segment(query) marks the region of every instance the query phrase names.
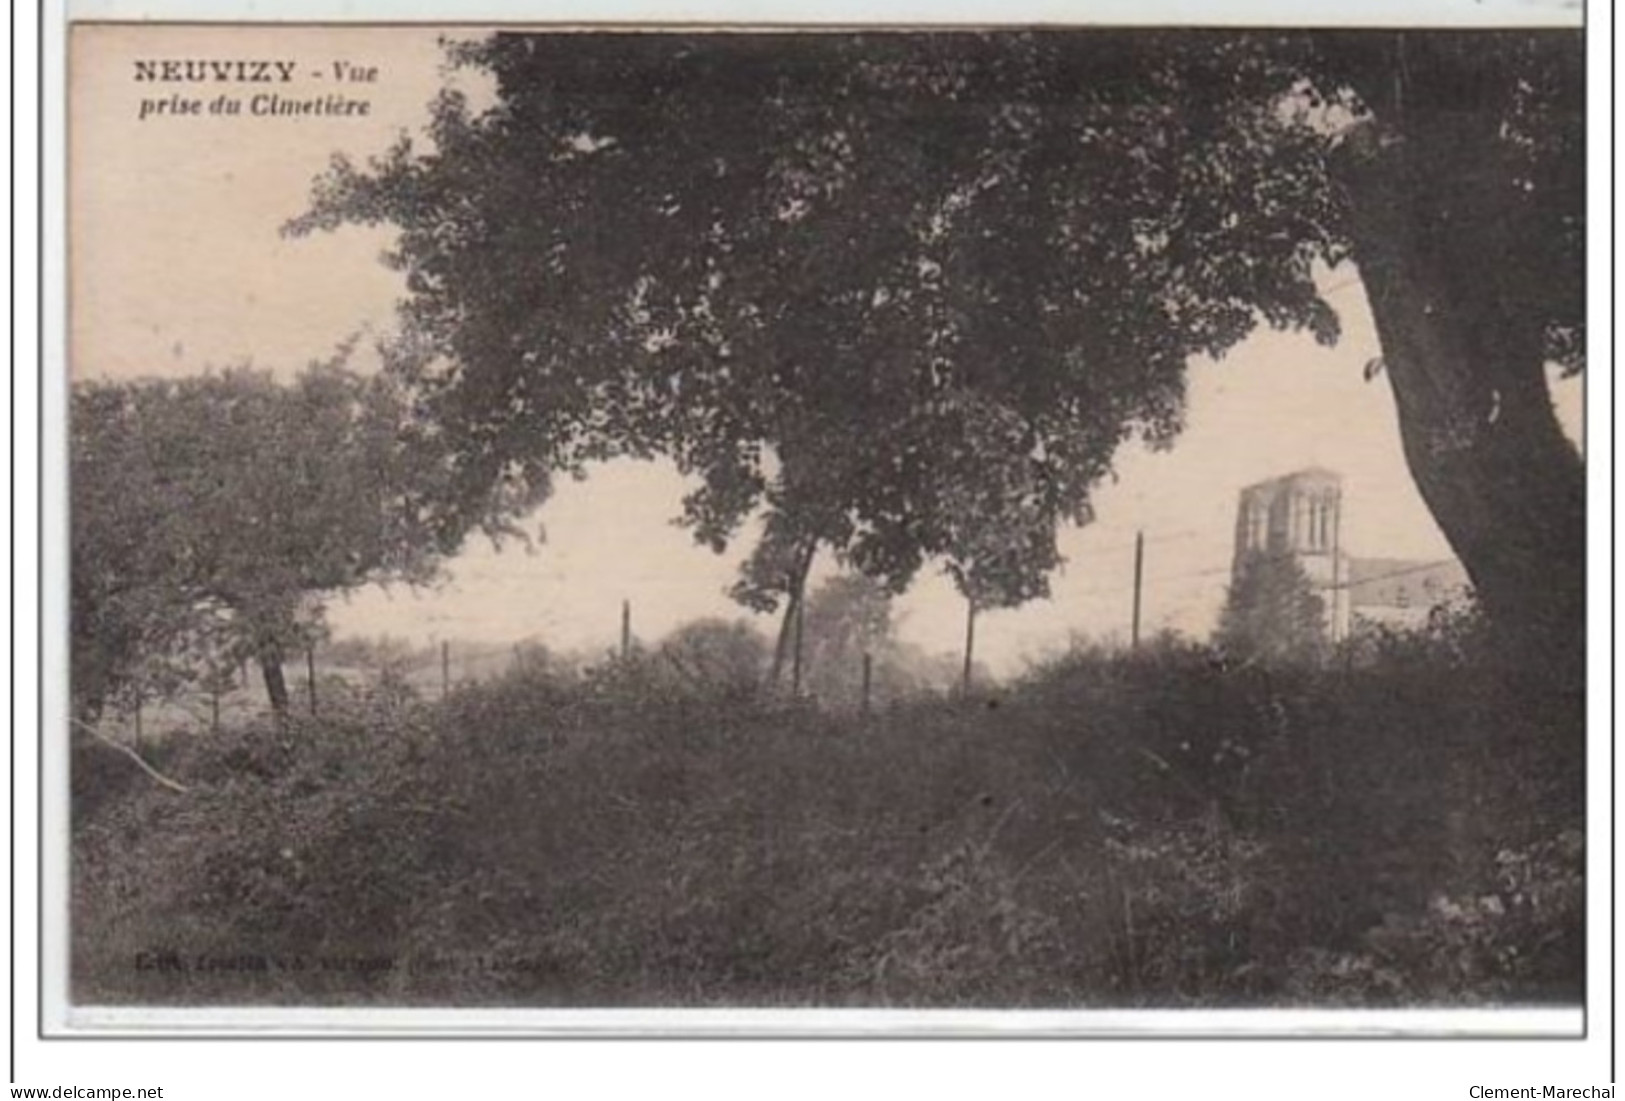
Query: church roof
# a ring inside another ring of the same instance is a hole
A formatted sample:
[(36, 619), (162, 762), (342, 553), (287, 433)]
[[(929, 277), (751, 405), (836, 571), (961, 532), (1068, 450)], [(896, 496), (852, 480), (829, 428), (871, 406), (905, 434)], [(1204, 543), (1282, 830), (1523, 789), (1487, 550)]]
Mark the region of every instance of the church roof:
[(1446, 600), (1466, 590), (1470, 583), (1464, 568), (1456, 559), (1425, 560), (1387, 558), (1349, 558), (1347, 565), (1347, 585), (1350, 591), (1350, 604), (1357, 607), (1380, 607), (1429, 606)]
[(1340, 474), (1327, 468), (1312, 466), (1246, 486), (1241, 491), (1243, 495), (1277, 492), (1289, 486), (1306, 483), (1324, 485), (1341, 485), (1342, 479)]

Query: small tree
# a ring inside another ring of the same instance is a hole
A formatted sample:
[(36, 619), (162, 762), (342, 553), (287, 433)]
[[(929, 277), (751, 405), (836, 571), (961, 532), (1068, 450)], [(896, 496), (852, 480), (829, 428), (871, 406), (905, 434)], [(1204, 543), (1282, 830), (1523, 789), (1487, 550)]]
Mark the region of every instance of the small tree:
[(813, 696), (827, 704), (856, 705), (861, 701), (864, 654), (870, 655), (875, 669), (889, 662), (896, 647), (891, 595), (882, 584), (858, 573), (832, 577), (808, 597), (804, 622), (806, 684)]
[(746, 697), (758, 690), (768, 659), (768, 645), (759, 632), (746, 622), (707, 618), (683, 624), (663, 640), (657, 656), (682, 682), (679, 691), (732, 698)]
[(265, 372), (241, 369), (177, 380), (81, 383), (74, 388), (71, 413), (73, 690), (79, 712), (93, 722), (104, 703), (157, 662), (201, 676), (208, 664), (252, 659), (259, 663), (273, 710), (285, 715), (290, 703), (281, 665), (285, 653), (323, 635), (323, 597), (376, 581), (428, 582), (473, 526), (512, 532), (512, 520), (545, 497), (550, 483), (536, 471), (512, 466), (495, 479), (442, 447), (440, 434), (419, 419), (408, 394), (389, 373), (365, 376), (344, 368), (341, 358), (314, 366), (285, 386)]
[(1288, 555), (1250, 555), (1230, 588), (1214, 641), (1224, 650), (1242, 659), (1270, 664), (1298, 664), (1319, 662), (1326, 656), (1329, 644), (1325, 601), (1315, 591), (1311, 581), (1296, 560)]

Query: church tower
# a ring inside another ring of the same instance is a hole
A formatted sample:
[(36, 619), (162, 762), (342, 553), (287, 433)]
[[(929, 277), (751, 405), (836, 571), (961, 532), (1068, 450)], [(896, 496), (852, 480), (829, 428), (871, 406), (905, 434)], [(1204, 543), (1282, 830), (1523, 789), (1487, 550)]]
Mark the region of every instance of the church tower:
[(1349, 622), (1347, 556), (1342, 546), (1342, 480), (1335, 472), (1317, 468), (1310, 468), (1243, 488), (1239, 497), (1231, 581), (1238, 579), (1245, 564), (1256, 556), (1294, 558), (1321, 597), (1326, 609), (1328, 636), (1333, 642), (1347, 637)]

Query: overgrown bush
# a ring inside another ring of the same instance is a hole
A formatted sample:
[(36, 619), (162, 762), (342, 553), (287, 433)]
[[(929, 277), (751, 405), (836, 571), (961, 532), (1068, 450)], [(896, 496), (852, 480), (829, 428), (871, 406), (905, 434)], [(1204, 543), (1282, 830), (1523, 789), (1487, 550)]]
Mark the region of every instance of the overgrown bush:
[[(184, 794), (154, 784), (120, 756), (76, 751), (73, 862), (74, 996), (80, 1001), (599, 1005), (1038, 1005), (1441, 1004), (1576, 999), (1583, 967), (1579, 769), (1550, 750), (1579, 715), (1567, 699), (1532, 698), (1471, 647), (1410, 639), (1322, 669), (1237, 666), (1204, 647), (1168, 640), (1134, 654), (1083, 652), (1055, 661), (995, 698), (911, 703), (861, 718), (729, 691), (728, 681), (678, 689), (659, 654), (638, 653), (587, 671), (539, 661), (440, 700), (352, 701), (317, 720), (250, 727), (150, 748), (153, 763), (188, 786)], [(239, 961), (233, 971), (140, 967), (169, 958)]]

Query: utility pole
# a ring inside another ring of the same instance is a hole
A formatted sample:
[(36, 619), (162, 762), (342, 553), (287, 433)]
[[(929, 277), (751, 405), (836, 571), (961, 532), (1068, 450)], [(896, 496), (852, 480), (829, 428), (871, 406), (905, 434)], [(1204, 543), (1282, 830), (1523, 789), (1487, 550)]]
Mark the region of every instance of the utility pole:
[(314, 717), (318, 712), (316, 674), (314, 655), (314, 643), (307, 643), (307, 686), (310, 714)]
[(621, 613), (620, 655), (623, 661), (629, 659), (631, 647), (631, 607), (629, 599), (623, 599)]
[(1131, 627), (1131, 649), (1138, 649), (1140, 638), (1144, 544), (1143, 531), (1137, 531), (1135, 545), (1132, 622)]
[(449, 685), (450, 681), (449, 668), (449, 641), (443, 640), (441, 646), (442, 695), (442, 700), (449, 695)]
[(872, 656), (870, 652), (864, 651), (862, 661), (862, 714), (869, 715), (871, 708), (872, 664)]

